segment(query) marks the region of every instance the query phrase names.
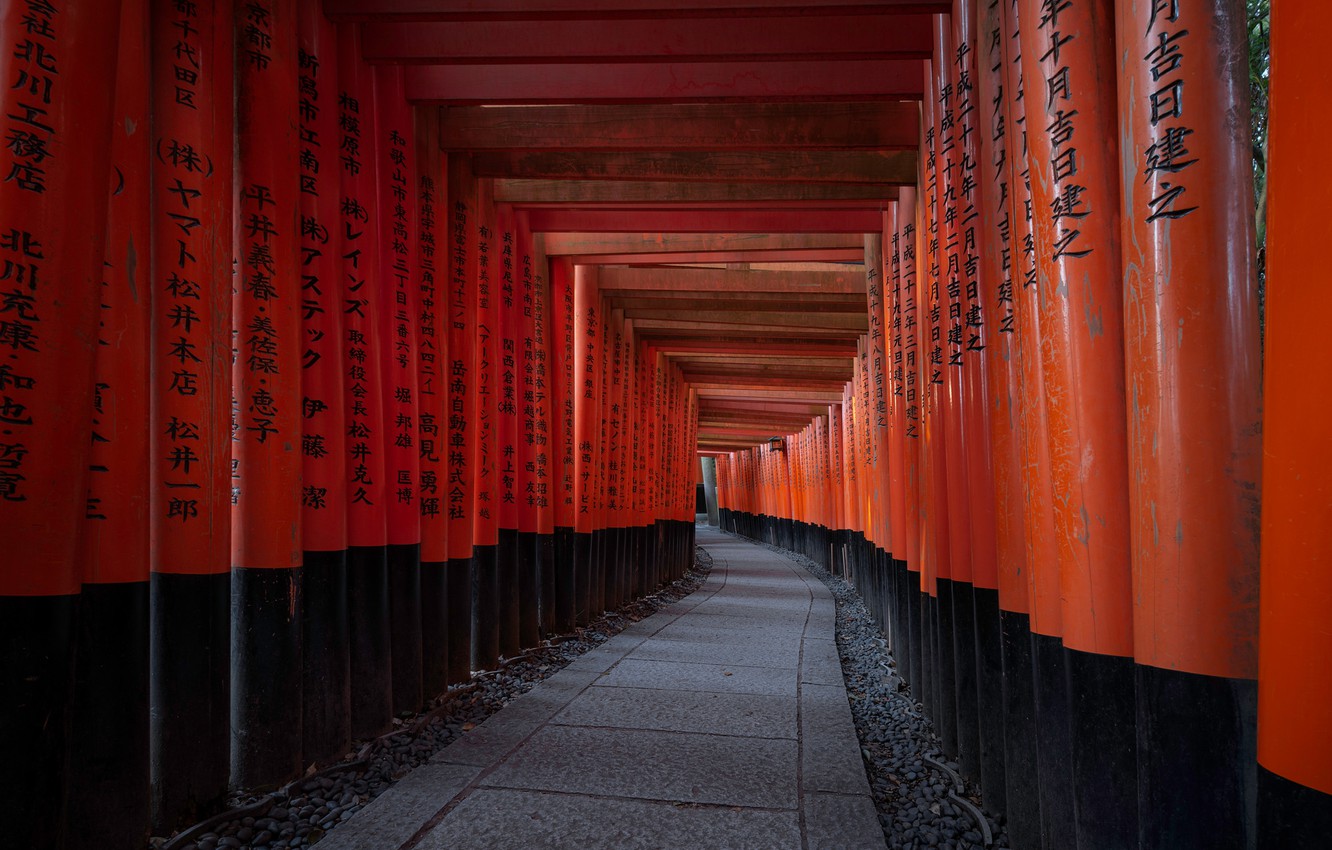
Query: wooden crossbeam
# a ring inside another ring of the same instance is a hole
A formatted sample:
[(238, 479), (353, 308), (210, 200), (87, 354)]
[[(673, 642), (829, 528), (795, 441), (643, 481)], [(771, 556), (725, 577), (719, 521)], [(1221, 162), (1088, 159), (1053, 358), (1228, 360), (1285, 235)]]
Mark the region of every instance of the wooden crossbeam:
[(653, 18), (714, 16), (723, 17), (767, 17), (781, 12), (811, 15), (883, 12), (887, 10), (908, 14), (947, 12), (951, 6), (949, 0), (682, 0), (527, 0), (323, 0), (323, 10), (334, 21), (391, 21), (410, 22), (531, 19), (535, 20)]
[(604, 268), (599, 271), (599, 285), (602, 291), (609, 293), (618, 290), (665, 291), (689, 290), (719, 292), (752, 292), (816, 294), (864, 294), (866, 290), (866, 277), (862, 267), (850, 272), (793, 272), (707, 269), (652, 268), (638, 269)]
[(699, 209), (631, 209), (623, 210), (537, 209), (529, 212), (528, 219), (533, 232), (574, 232), (637, 233), (647, 231), (666, 233), (674, 232), (693, 233), (710, 231), (744, 233), (870, 233), (882, 226), (882, 213), (877, 209), (825, 209), (809, 208), (778, 210), (746, 208), (733, 210)]
[(557, 180), (570, 179), (594, 179), (697, 182), (750, 182), (886, 184), (897, 186), (914, 185), (917, 177), (917, 153), (910, 151), (776, 151), (632, 151), (605, 153), (588, 152), (506, 151), (472, 154), (472, 170), (477, 177)]
[(919, 105), (913, 101), (873, 101), (866, 102), (604, 105), (497, 107), (447, 107), (440, 110), (441, 147), (447, 151), (605, 151), (832, 150), (915, 150), (919, 144)]
[(598, 180), (538, 180), (501, 178), (494, 181), (495, 200), (524, 208), (544, 205), (571, 206), (602, 204), (728, 204), (743, 205), (808, 202), (839, 202), (855, 201), (884, 203), (896, 199), (898, 191), (895, 185), (842, 183), (787, 183), (640, 181)]
[(779, 251), (784, 250), (807, 251), (834, 249), (840, 250), (853, 249), (859, 252), (863, 261), (863, 236), (847, 234), (747, 234), (725, 233), (673, 234), (651, 233), (619, 234), (587, 233), (556, 233), (543, 235), (542, 242), (547, 256), (650, 253), (665, 254), (685, 254), (701, 252)]

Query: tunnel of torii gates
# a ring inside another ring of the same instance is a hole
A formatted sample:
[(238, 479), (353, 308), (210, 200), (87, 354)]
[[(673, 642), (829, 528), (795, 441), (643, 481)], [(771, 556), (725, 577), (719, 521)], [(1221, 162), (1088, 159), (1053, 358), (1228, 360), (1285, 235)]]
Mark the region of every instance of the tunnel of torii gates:
[(1327, 222), (1317, 176), (1332, 125), (1329, 3), (1274, 2), (1265, 346), (1257, 300), (1244, 10), (1239, 0), (799, 0), (304, 0), (10, 0), (4, 3), (0, 175), (0, 792), (5, 847), (130, 847), (215, 811), (229, 789), (271, 787), (332, 759), (470, 675), (681, 576), (692, 558), (695, 481), (712, 468), (724, 528), (802, 552), (850, 579), (866, 598), (916, 697), (1019, 848), (1326, 848), (1332, 820), (1332, 441), (1327, 440)]

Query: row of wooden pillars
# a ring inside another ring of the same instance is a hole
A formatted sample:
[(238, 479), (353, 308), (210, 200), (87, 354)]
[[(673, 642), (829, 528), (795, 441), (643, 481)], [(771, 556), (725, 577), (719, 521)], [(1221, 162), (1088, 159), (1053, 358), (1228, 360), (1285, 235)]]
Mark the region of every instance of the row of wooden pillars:
[[(1304, 227), (1299, 188), (1273, 183), (1266, 361), (1259, 337), (1248, 126), (1245, 14), (1238, 1), (1200, 6), (1145, 0), (959, 0), (935, 21), (933, 61), (926, 62), (919, 181), (903, 191), (866, 247), (870, 325), (843, 401), (781, 447), (734, 452), (717, 462), (724, 527), (806, 552), (856, 582), (894, 646), (900, 671), (935, 722), (942, 747), (978, 782), (1018, 848), (1319, 847), (1332, 820), (1331, 696), (1315, 666), (1332, 660), (1332, 644), (1313, 626), (1332, 594), (1326, 567), (1332, 551), (1309, 531), (1327, 523), (1318, 481), (1328, 466), (1307, 456), (1308, 382), (1326, 383), (1327, 370), (1306, 357), (1309, 322), (1325, 298), (1301, 277), (1321, 270), (1310, 245), (1326, 228)], [(1326, 77), (1303, 58), (1282, 54), (1316, 23), (1274, 13), (1273, 176), (1299, 158), (1314, 119), (1296, 116), (1303, 88)]]
[(692, 560), (694, 399), (675, 368), (637, 339), (631, 322), (602, 308), (594, 270), (546, 259), (524, 216), (491, 199), (490, 181), (472, 178), (468, 160), (440, 153), (435, 110), (415, 110), (403, 97), (401, 69), (363, 64), (354, 28), (331, 25), (315, 0), (44, 2), (7, 4), (0, 25), (6, 47), (5, 138), (0, 231), (0, 499), (0, 646), (0, 737), (13, 746), (0, 770), (0, 791), (10, 808), (5, 846), (133, 848), (217, 808), (230, 788), (269, 788), (347, 753), (352, 741), (379, 734), (453, 684), (680, 576)]

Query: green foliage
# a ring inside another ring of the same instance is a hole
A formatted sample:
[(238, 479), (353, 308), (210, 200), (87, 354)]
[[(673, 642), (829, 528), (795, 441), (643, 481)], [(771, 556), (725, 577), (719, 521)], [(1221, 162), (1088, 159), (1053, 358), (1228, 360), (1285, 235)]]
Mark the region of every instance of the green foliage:
[(1247, 25), (1249, 48), (1249, 83), (1251, 102), (1252, 141), (1256, 207), (1255, 216), (1260, 262), (1265, 244), (1268, 102), (1271, 51), (1270, 46), (1270, 14), (1271, 0), (1246, 0)]

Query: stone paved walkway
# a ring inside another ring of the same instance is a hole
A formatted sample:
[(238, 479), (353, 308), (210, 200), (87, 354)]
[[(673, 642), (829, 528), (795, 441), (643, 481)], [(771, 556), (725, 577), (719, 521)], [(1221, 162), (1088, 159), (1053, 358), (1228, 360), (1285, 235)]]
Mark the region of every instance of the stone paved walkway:
[(632, 626), (517, 699), (394, 786), (319, 843), (320, 850), (447, 850), (635, 848), (805, 848), (809, 850), (885, 847), (861, 761), (834, 640), (834, 602), (824, 585), (795, 564), (755, 545), (700, 526), (698, 540), (716, 561), (709, 580), (693, 595)]

